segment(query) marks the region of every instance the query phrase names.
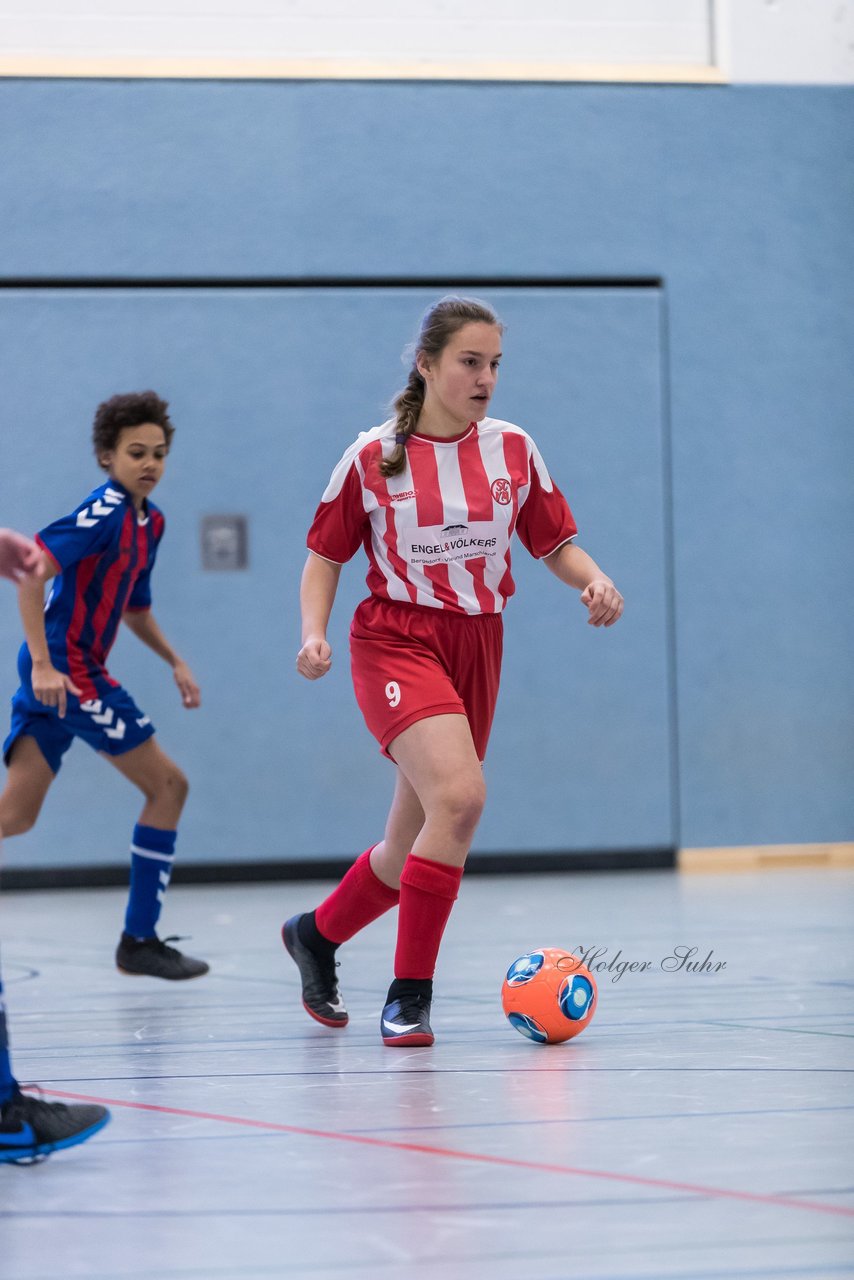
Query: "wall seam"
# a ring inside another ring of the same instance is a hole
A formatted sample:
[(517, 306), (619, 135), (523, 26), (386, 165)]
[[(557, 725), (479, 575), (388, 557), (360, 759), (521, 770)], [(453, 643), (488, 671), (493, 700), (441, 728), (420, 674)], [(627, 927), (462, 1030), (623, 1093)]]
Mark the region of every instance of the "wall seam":
[(669, 741), (670, 801), (673, 843), (678, 850), (682, 843), (682, 817), (680, 729), (678, 690), (678, 655), (676, 619), (677, 601), (675, 559), (673, 443), (671, 384), (670, 318), (669, 300), (665, 280), (660, 290), (660, 380), (661, 390), (663, 522), (665, 557), (665, 580)]
[(353, 289), (376, 288), (497, 288), (660, 289), (663, 283), (661, 277), (632, 275), (620, 276), (559, 277), (547, 276), (491, 276), (457, 275), (450, 273), (445, 275), (347, 276), (319, 276), (211, 277), (66, 276), (46, 277), (16, 276), (0, 277), (0, 289), (55, 289), (190, 288), (213, 289), (250, 288), (265, 289), (332, 288)]

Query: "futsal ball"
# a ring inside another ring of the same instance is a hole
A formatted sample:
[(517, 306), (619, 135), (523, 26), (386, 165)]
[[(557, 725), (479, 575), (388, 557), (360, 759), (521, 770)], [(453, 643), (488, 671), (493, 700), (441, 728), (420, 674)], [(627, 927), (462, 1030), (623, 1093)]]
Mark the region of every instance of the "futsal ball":
[(518, 957), (508, 969), (502, 988), (502, 1002), (505, 1014), (513, 1027), (521, 1034), (538, 1043), (560, 1043), (576, 1036), (589, 1024), (595, 1011), (597, 998), (597, 986), (591, 973), (578, 957), (558, 948), (543, 948)]

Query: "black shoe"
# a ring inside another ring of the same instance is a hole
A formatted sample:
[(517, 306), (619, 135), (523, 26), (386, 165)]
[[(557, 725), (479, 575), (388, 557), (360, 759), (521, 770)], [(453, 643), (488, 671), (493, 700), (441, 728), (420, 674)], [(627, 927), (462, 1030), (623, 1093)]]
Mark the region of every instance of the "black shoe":
[(84, 1142), (107, 1124), (110, 1118), (109, 1110), (99, 1105), (67, 1105), (60, 1103), (48, 1103), (18, 1091), (0, 1109), (0, 1162), (33, 1163), (45, 1158), (53, 1152)]
[(429, 1020), (432, 1002), (424, 995), (411, 995), (391, 1001), (385, 1005), (381, 1018), (381, 1033), (384, 1045), (390, 1046), (415, 1047), (433, 1045), (434, 1037)]
[(298, 927), (301, 916), (297, 915), (286, 921), (282, 928), (282, 939), (287, 950), (299, 969), (302, 986), (302, 999), (304, 1007), (311, 1016), (324, 1025), (337, 1028), (346, 1026), (349, 1018), (338, 988), (335, 960), (321, 957), (307, 947), (299, 938)]
[(183, 954), (175, 948), (167, 945), (168, 941), (178, 941), (177, 937), (159, 940), (156, 936), (139, 941), (123, 931), (115, 956), (117, 968), (126, 974), (151, 976), (169, 980), (185, 980), (202, 976), (210, 970), (206, 962)]

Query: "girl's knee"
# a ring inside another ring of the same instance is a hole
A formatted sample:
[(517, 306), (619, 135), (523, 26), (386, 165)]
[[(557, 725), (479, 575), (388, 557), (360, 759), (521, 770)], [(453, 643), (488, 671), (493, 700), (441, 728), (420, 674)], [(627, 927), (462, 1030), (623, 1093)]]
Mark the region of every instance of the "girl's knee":
[(462, 836), (473, 833), (483, 812), (486, 796), (485, 785), (482, 776), (478, 775), (467, 779), (456, 779), (444, 789), (441, 799), (441, 805), (450, 824)]

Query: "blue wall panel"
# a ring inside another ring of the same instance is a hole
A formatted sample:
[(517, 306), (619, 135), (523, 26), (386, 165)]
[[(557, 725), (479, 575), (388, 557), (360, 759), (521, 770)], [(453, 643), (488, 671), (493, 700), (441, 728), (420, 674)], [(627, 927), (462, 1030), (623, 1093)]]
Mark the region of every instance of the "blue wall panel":
[[(854, 650), (854, 541), (851, 524), (854, 291), (854, 92), (849, 88), (716, 88), (486, 85), (5, 82), (0, 85), (0, 168), (5, 191), (0, 276), (428, 276), (660, 276), (665, 280), (669, 415), (672, 437), (673, 588), (680, 825), (676, 837), (684, 845), (851, 839), (854, 828), (851, 654)], [(39, 484), (70, 476), (77, 463), (77, 426), (90, 407), (81, 394), (70, 439), (51, 437)], [(47, 353), (37, 362), (19, 356), (41, 416), (62, 412)], [(4, 466), (1, 496), (33, 491), (31, 478), (14, 480)], [(203, 372), (191, 331), (183, 339), (187, 370)], [(229, 368), (228, 342), (210, 350), (210, 366)], [(351, 379), (358, 425), (369, 388)], [(375, 354), (367, 361), (383, 392), (390, 384)]]
[(0, 83), (0, 169), (6, 174), (12, 214), (0, 245), (1, 274), (203, 276), (332, 274), (397, 276), (478, 274), (647, 273), (661, 266), (660, 246), (667, 226), (666, 196), (658, 181), (667, 166), (667, 134), (662, 132), (662, 101), (654, 92), (524, 86), (315, 84), (309, 83)]

